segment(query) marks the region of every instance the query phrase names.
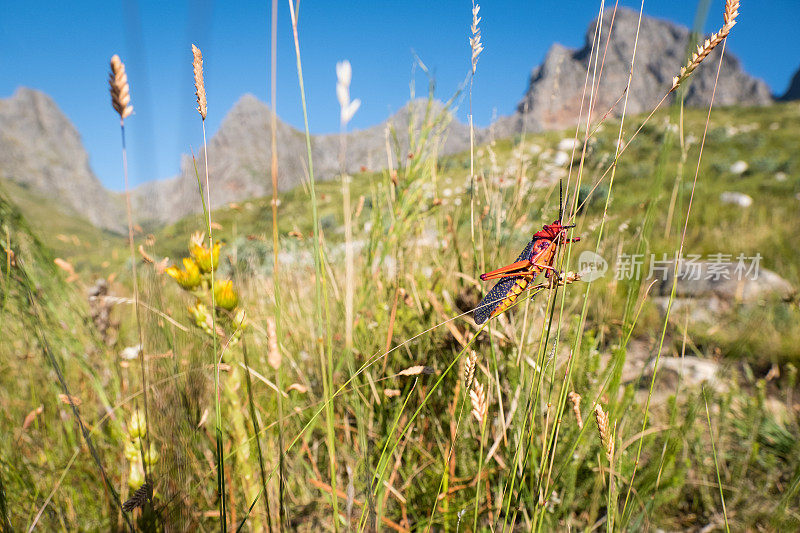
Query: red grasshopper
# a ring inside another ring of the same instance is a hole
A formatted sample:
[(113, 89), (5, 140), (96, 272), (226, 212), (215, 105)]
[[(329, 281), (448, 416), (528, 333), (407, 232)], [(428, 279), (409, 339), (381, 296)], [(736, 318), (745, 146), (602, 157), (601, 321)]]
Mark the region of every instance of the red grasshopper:
[(545, 271), (545, 277), (549, 278), (553, 272), (558, 280), (560, 277), (553, 266), (558, 246), (565, 243), (576, 242), (581, 238), (567, 238), (566, 230), (575, 226), (563, 226), (560, 219), (551, 224), (543, 226), (542, 230), (536, 232), (531, 240), (514, 263), (481, 275), (481, 280), (500, 279), (498, 283), (488, 292), (474, 312), (474, 319), (477, 324), (482, 324), (488, 320), (502, 313), (512, 305), (517, 298), (536, 277), (541, 272)]

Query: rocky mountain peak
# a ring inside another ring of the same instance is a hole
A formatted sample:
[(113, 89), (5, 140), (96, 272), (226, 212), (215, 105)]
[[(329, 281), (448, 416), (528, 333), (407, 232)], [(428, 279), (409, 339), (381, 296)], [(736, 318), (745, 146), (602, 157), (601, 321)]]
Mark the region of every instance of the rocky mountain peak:
[[(212, 207), (246, 199), (271, 194), (271, 135), (269, 123), (272, 110), (252, 95), (246, 94), (239, 99), (223, 120), (218, 131), (208, 142), (209, 162), (209, 177), (212, 193)], [(434, 117), (446, 110), (444, 104), (435, 101), (427, 110), (427, 100), (413, 100), (381, 124), (362, 130), (355, 130), (345, 134), (346, 156), (345, 171), (352, 173), (357, 172), (362, 166), (374, 170), (386, 165), (386, 129), (390, 124), (396, 128), (402, 143), (410, 119), (419, 131), (426, 117)], [(174, 221), (188, 214), (200, 211), (201, 205), (198, 195), (194, 164), (190, 156), (183, 155), (181, 175), (173, 179), (145, 184), (137, 189), (134, 200), (135, 210), (143, 221)], [(278, 186), (280, 190), (288, 190), (308, 179), (305, 138), (304, 133), (278, 120), (277, 125), (278, 157)], [(339, 153), (340, 147), (340, 134), (312, 135), (311, 144), (316, 179), (325, 181), (336, 177), (340, 171)], [(448, 118), (435, 126), (441, 131), (447, 130), (446, 139), (440, 153), (452, 153), (469, 147), (468, 127)], [(199, 171), (204, 175), (202, 149), (197, 158)], [(408, 145), (401, 145), (401, 150), (408, 150)]]
[(788, 88), (786, 92), (781, 96), (780, 100), (787, 101), (796, 100), (800, 99), (800, 68), (795, 73), (791, 80)]
[[(527, 91), (517, 108), (517, 112), (525, 122), (529, 131), (561, 128), (575, 124), (580, 111), (587, 69), (594, 64), (592, 45), (599, 19), (595, 19), (587, 30), (584, 46), (576, 51), (555, 43), (549, 50), (543, 63), (532, 70)], [(690, 36), (689, 29), (665, 20), (642, 16), (631, 87), (628, 97), (627, 114), (644, 112), (653, 108), (670, 88), (672, 78), (686, 61)], [(630, 62), (636, 37), (639, 12), (625, 8), (618, 8), (615, 13), (611, 10), (606, 11), (601, 22), (599, 43), (602, 68), (602, 76), (596, 96), (597, 102), (596, 113), (604, 113), (622, 99), (630, 71)], [(715, 97), (715, 105), (764, 105), (773, 101), (767, 84), (743, 72), (738, 59), (728, 50), (725, 54)], [(687, 86), (686, 103), (691, 106), (708, 106), (713, 87), (721, 48), (717, 48), (695, 72)], [(617, 104), (613, 112), (619, 116), (623, 105)]]
[(90, 222), (100, 227), (117, 231), (123, 228), (122, 210), (118, 198), (104, 188), (89, 166), (89, 159), (77, 130), (52, 99), (42, 92), (26, 88), (19, 88), (10, 98), (0, 99), (0, 178), (8, 179), (57, 200), (63, 208), (86, 216)]
[[(583, 95), (587, 71), (594, 63), (591, 45), (599, 23), (602, 64), (599, 86), (595, 92), (595, 118), (613, 108), (613, 114), (621, 114), (626, 96), (628, 115), (651, 110), (669, 89), (673, 77), (685, 63), (690, 44), (690, 30), (668, 21), (642, 16), (630, 91), (625, 94), (640, 13), (621, 7), (615, 13), (611, 10), (589, 24), (583, 47), (574, 50), (556, 43), (550, 48), (542, 64), (532, 69), (525, 94), (513, 115), (501, 118), (487, 129), (476, 131), (476, 142), (511, 136), (524, 130), (532, 132), (573, 126), (588, 106), (588, 95)], [(89, 217), (98, 226), (120, 230), (124, 218), (116, 197), (104, 189), (92, 172), (77, 131), (49, 97), (36, 91), (21, 88), (12, 98), (0, 101), (0, 177), (15, 180), (59, 199), (61, 203)], [(232, 202), (270, 194), (271, 109), (251, 94), (244, 94), (232, 108), (208, 143), (209, 178), (212, 191), (212, 208)], [(344, 140), (347, 147), (345, 171), (352, 173), (364, 167), (374, 171), (386, 166), (386, 130), (390, 125), (397, 129), (401, 154), (408, 149), (406, 132), (410, 120), (419, 131), (426, 117), (446, 116), (434, 126), (443, 136), (443, 145), (436, 148), (441, 156), (469, 148), (469, 128), (453, 118), (438, 101), (428, 110), (426, 100), (414, 100), (377, 126), (348, 132)], [(147, 183), (134, 190), (134, 210), (139, 222), (169, 223), (201, 210), (193, 159), (184, 154), (179, 175), (171, 179)], [(715, 105), (763, 105), (773, 101), (767, 85), (744, 72), (737, 58), (728, 50), (725, 54), (715, 96)], [(278, 120), (277, 135), (279, 176), (278, 183), (280, 190), (288, 190), (308, 179), (304, 133)], [(341, 139), (338, 134), (312, 136), (311, 144), (316, 180), (333, 179), (340, 171), (339, 154)], [(714, 84), (720, 52), (719, 48), (696, 70), (686, 88), (686, 104), (707, 107)], [(205, 177), (204, 152), (197, 153), (198, 171)], [(800, 87), (800, 74), (792, 86)], [(800, 95), (800, 88), (787, 92)]]

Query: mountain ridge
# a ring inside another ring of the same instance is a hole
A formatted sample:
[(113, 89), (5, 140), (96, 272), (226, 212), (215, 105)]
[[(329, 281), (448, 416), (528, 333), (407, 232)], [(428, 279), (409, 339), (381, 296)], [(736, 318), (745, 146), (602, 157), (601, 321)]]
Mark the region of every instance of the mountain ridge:
[(79, 132), (47, 94), (20, 86), (10, 98), (0, 99), (0, 177), (33, 189), (49, 198), (55, 199), (61, 208), (80, 214), (96, 226), (118, 232), (124, 228), (122, 201), (119, 196), (105, 188), (90, 168), (88, 155), (84, 148)]
[[(640, 13), (620, 7), (615, 14), (590, 22), (583, 47), (574, 50), (554, 42), (542, 63), (531, 70), (526, 89), (513, 114), (499, 117), (491, 126), (475, 129), (476, 144), (491, 138), (506, 138), (524, 131), (537, 132), (574, 126), (581, 112), (588, 108), (588, 96), (583, 93), (586, 73), (593, 59), (591, 44), (599, 26), (603, 50), (602, 77), (594, 92), (594, 118), (609, 111), (618, 116), (624, 107), (629, 115), (652, 109), (671, 86), (671, 78), (685, 61), (690, 39), (689, 29), (665, 20), (643, 16), (630, 91), (625, 92)], [(0, 101), (0, 175), (53, 195), (100, 227), (120, 232), (124, 221), (121, 196), (106, 190), (92, 172), (77, 131), (49, 97), (31, 89), (20, 89), (12, 98)], [(212, 207), (271, 193), (270, 162), (270, 107), (250, 94), (244, 94), (231, 108), (208, 143)], [(354, 173), (361, 169), (378, 170), (387, 166), (387, 127), (399, 131), (401, 155), (408, 148), (404, 133), (411, 119), (418, 131), (427, 111), (444, 114), (444, 140), (437, 152), (443, 156), (469, 148), (469, 127), (455, 119), (454, 110), (435, 100), (430, 111), (423, 100), (413, 100), (380, 124), (345, 134), (346, 157), (345, 172)], [(176, 177), (143, 183), (132, 191), (132, 203), (137, 222), (159, 224), (172, 222), (202, 209), (192, 157), (181, 155), (181, 170)], [(715, 105), (764, 105), (774, 101), (766, 84), (743, 71), (738, 59), (730, 53), (725, 53), (715, 96)], [(308, 180), (305, 134), (278, 118), (278, 190), (288, 190)], [(331, 180), (341, 171), (339, 159), (342, 140), (339, 134), (312, 135), (311, 144), (316, 180)], [(715, 80), (720, 51), (715, 51), (695, 72), (684, 90), (687, 105), (708, 106)], [(198, 170), (205, 182), (203, 149), (197, 156)]]

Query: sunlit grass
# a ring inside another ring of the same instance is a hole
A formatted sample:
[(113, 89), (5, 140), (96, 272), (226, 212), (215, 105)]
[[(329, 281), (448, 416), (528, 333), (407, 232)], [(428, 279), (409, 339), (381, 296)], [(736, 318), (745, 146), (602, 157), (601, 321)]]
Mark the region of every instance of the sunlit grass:
[[(460, 154), (437, 156), (449, 110), (436, 111), (431, 92), (405, 130), (386, 132), (392, 168), (354, 176), (351, 183), (315, 182), (309, 158), (309, 187), (280, 193), (276, 219), (272, 198), (254, 198), (227, 207), (214, 204), (213, 189), (204, 189), (213, 210), (141, 236), (153, 265), (134, 255), (143, 277), (146, 344), (153, 402), (149, 431), (162, 459), (154, 467), (154, 510), (123, 515), (114, 510), (111, 492), (99, 493), (97, 463), (82, 448), (81, 433), (67, 410), (32, 327), (47, 332), (53, 355), (82, 411), (110, 480), (126, 488), (128, 469), (124, 453), (131, 413), (141, 406), (142, 386), (135, 363), (122, 357), (123, 348), (138, 343), (130, 304), (117, 303), (111, 321), (118, 320), (118, 341), (104, 344), (82, 296), (95, 275), (110, 279), (112, 295), (128, 295), (131, 276), (124, 243), (72, 221), (63, 238), (52, 238), (58, 224), (22, 189), (13, 197), (34, 220), (30, 228), (17, 208), (0, 195), (0, 242), (27, 265), (39, 312), (34, 314), (9, 253), (2, 264), (2, 421), (7, 445), (0, 452), (0, 522), (16, 527), (115, 529), (129, 516), (143, 529), (155, 521), (200, 529), (511, 530), (728, 528), (790, 530), (800, 526), (797, 400), (798, 306), (777, 297), (735, 304), (710, 327), (677, 308), (667, 319), (662, 309), (674, 302), (643, 279), (615, 280), (614, 267), (621, 253), (673, 253), (681, 244), (694, 253), (761, 253), (764, 266), (799, 286), (796, 246), (800, 159), (790, 148), (800, 130), (800, 107), (787, 103), (760, 109), (714, 109), (702, 160), (697, 152), (708, 110), (658, 110), (612, 167), (622, 130), (639, 131), (645, 116), (608, 119), (574, 155), (564, 205), (577, 208), (575, 234), (583, 238), (564, 255), (567, 269), (583, 250), (594, 250), (609, 262), (609, 273), (598, 281), (528, 291), (510, 311), (477, 328), (469, 316), (485, 287), (472, 275), (489, 265), (508, 264), (541, 225), (558, 217), (559, 178), (568, 171), (554, 162), (561, 140), (585, 137), (582, 129), (495, 140)], [(219, 269), (206, 272), (211, 285), (181, 288), (158, 267), (163, 257), (179, 262), (191, 234), (201, 228), (224, 242)], [(701, 357), (719, 363), (717, 376), (702, 389), (682, 375), (677, 386), (646, 368), (655, 355)], [(699, 176), (686, 235), (682, 240), (692, 176), (680, 175), (699, 162)], [(77, 279), (67, 282), (54, 265), (53, 249), (77, 266)], [(719, 202), (723, 191), (747, 193), (756, 201), (747, 209)], [(239, 299), (213, 291), (214, 281), (232, 279)], [(581, 428), (567, 395), (580, 394)], [(459, 369), (465, 359), (476, 365), (468, 384)], [(730, 171), (739, 159), (751, 162), (745, 173)], [(212, 298), (202, 314), (195, 304)]]

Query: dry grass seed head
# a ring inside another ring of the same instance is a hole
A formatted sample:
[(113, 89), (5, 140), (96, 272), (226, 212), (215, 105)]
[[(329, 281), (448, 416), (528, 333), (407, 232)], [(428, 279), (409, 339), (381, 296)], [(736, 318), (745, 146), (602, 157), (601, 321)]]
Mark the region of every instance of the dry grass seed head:
[(133, 107), (130, 103), (130, 91), (124, 64), (116, 53), (110, 60), (111, 73), (109, 75), (110, 92), (112, 99), (112, 106), (119, 115), (122, 121), (133, 113)]
[(463, 377), (465, 389), (469, 390), (472, 384), (474, 376), (476, 366), (477, 358), (477, 353), (473, 350), (467, 358), (464, 363)]
[(613, 457), (613, 441), (609, 426), (608, 414), (603, 409), (601, 405), (598, 403), (595, 407), (594, 411), (601, 443), (606, 452), (607, 459), (611, 462)]
[(580, 408), (581, 396), (572, 390), (568, 395), (568, 399), (572, 402), (573, 411), (576, 417), (577, 424), (579, 429), (583, 429), (583, 422), (581, 413)]
[(720, 30), (714, 34), (701, 45), (698, 46), (696, 51), (686, 65), (681, 68), (678, 76), (673, 77), (673, 84), (670, 91), (675, 90), (700, 64), (710, 53), (713, 49), (721, 43), (728, 35), (735, 24), (738, 14), (739, 0), (727, 0), (724, 13), (724, 23)]
[(152, 485), (148, 482), (146, 482), (138, 488), (131, 497), (131, 498), (124, 502), (122, 506), (123, 511), (130, 512), (136, 508), (144, 506), (146, 502), (152, 498), (153, 494), (153, 490)]
[(433, 368), (421, 365), (416, 365), (402, 370), (397, 374), (400, 376), (415, 376), (423, 374), (433, 374)]
[(205, 120), (207, 115), (207, 102), (203, 74), (203, 63), (202, 54), (199, 48), (198, 48), (192, 43), (194, 81), (196, 90), (196, 94), (198, 106), (197, 108), (203, 120)]
[(480, 9), (480, 5), (473, 4), (472, 13), (471, 36), (469, 39), (472, 52), (471, 58), (472, 74), (474, 75), (476, 71), (477, 63), (478, 58), (483, 49), (483, 46), (481, 40), (481, 32), (478, 26), (481, 19), (478, 15)]
[(472, 414), (479, 423), (483, 425), (487, 411), (487, 401), (484, 386), (479, 382), (475, 381), (470, 392), (470, 397), (472, 405)]

